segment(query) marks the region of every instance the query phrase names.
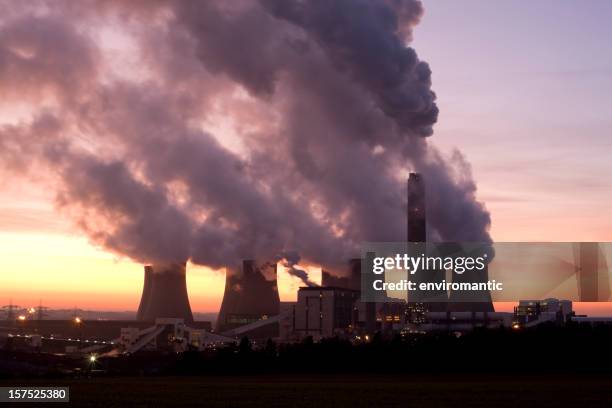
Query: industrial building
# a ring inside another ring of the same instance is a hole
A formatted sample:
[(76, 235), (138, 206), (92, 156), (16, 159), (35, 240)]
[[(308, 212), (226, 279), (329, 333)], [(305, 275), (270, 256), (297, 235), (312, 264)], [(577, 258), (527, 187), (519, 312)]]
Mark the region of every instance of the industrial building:
[(519, 305), (514, 308), (514, 316), (513, 323), (522, 327), (531, 327), (546, 322), (555, 322), (562, 323), (566, 322), (572, 318), (573, 312), (572, 302), (568, 300), (561, 300), (550, 298), (542, 300), (520, 300)]
[(185, 351), (189, 349), (200, 350), (211, 344), (220, 344), (233, 341), (233, 339), (217, 335), (207, 330), (194, 328), (187, 325), (183, 319), (173, 318), (160, 318), (155, 321), (153, 325), (144, 329), (139, 329), (135, 327), (122, 327), (120, 337), (114, 341), (115, 346), (113, 348), (114, 352), (118, 352), (131, 354), (143, 350), (151, 350), (177, 352)]
[(426, 332), (431, 331), (442, 331), (463, 332), (470, 331), (476, 328), (490, 328), (511, 327), (513, 320), (513, 314), (505, 312), (480, 312), (476, 311), (464, 312), (456, 312), (448, 311), (446, 312), (427, 312), (425, 318), (425, 322), (419, 326), (419, 329)]
[(293, 331), (301, 338), (311, 336), (315, 339), (350, 333), (359, 321), (359, 311), (356, 305), (359, 298), (359, 291), (344, 288), (332, 287), (302, 287), (298, 292), (298, 299), (295, 308)]
[[(415, 292), (408, 301), (392, 301), (384, 295), (381, 302), (360, 302), (361, 281), (361, 259), (350, 259), (347, 273), (342, 276), (337, 276), (324, 270), (322, 274), (322, 287), (303, 287), (299, 289), (297, 302), (284, 317), (281, 324), (283, 327), (281, 339), (297, 339), (309, 336), (316, 338), (338, 335), (363, 334), (372, 334), (378, 331), (387, 332), (395, 332), (407, 329), (412, 331), (433, 330), (468, 330), (482, 326), (490, 327), (510, 324), (512, 320), (512, 313), (495, 313), (489, 292), (481, 293), (469, 299), (462, 299), (458, 293), (449, 297), (445, 290)], [(419, 246), (427, 241), (425, 186), (423, 178), (420, 174), (410, 173), (407, 184), (407, 242)], [(445, 270), (440, 270), (427, 274), (427, 281), (445, 280)], [(471, 280), (487, 282), (488, 278), (486, 270)], [(365, 262), (375, 255), (368, 253)]]
[[(93, 347), (109, 347), (118, 342), (126, 330), (136, 333), (145, 332), (156, 325), (155, 321), (149, 322), (134, 320), (90, 320), (77, 317), (69, 320), (44, 320), (31, 319), (0, 322), (0, 337), (22, 339), (24, 344), (30, 349), (37, 346), (40, 351), (61, 353), (71, 350), (74, 354)], [(208, 333), (213, 329), (209, 321), (189, 322), (190, 330)], [(180, 320), (184, 323), (184, 319), (166, 318), (160, 320)]]
[(572, 322), (581, 323), (585, 323), (589, 324), (593, 326), (606, 325), (612, 325), (612, 316), (595, 316), (591, 317), (587, 316), (572, 316), (571, 319)]

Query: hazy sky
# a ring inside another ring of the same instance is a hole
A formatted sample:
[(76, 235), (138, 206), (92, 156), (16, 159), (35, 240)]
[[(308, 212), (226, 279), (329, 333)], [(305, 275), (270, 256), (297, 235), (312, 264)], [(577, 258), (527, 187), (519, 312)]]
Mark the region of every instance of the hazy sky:
[(607, 241), (612, 239), (612, 137), (612, 3), (607, 1), (435, 1), (425, 1), (426, 14), (416, 30), (414, 45), (422, 58), (432, 65), (434, 86), (441, 112), (434, 137), (443, 146), (456, 146), (466, 154), (473, 167), (481, 197), (492, 212), (492, 233), (495, 240)]
[[(497, 241), (612, 241), (612, 144), (610, 138), (612, 124), (612, 1), (451, 1), (425, 1), (425, 16), (415, 30), (413, 45), (420, 58), (428, 62), (433, 72), (433, 89), (437, 93), (440, 115), (432, 139), (447, 152), (456, 147), (464, 153), (471, 164), (479, 188), (478, 197), (485, 202), (492, 215), (492, 236)], [(24, 306), (42, 301), (49, 306), (125, 309), (136, 309), (142, 277), (142, 266), (94, 248), (55, 213), (52, 193), (16, 180), (1, 180), (0, 189), (0, 301), (5, 303), (11, 298)], [(224, 275), (200, 268), (187, 276), (194, 311), (216, 311), (222, 295)], [(283, 276), (283, 298), (290, 299), (298, 282)], [(19, 114), (19, 108), (3, 106), (0, 119)]]

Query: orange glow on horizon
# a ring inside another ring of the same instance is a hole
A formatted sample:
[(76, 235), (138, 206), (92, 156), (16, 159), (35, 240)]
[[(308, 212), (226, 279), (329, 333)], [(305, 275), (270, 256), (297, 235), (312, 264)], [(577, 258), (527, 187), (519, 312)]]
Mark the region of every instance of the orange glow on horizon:
[[(83, 236), (29, 233), (0, 233), (0, 238), (5, 245), (0, 247), (0, 269), (7, 272), (0, 275), (0, 299), (26, 307), (40, 304), (55, 309), (78, 309), (113, 311), (135, 311), (139, 304), (143, 282), (143, 265), (116, 256), (94, 247)], [(219, 310), (225, 287), (225, 270), (216, 271), (189, 263), (187, 267), (187, 281), (190, 304), (194, 312), (215, 313)], [(289, 274), (279, 266), (278, 281), (281, 301), (295, 301), (297, 289), (303, 285), (299, 279)], [(313, 281), (320, 282), (321, 268), (306, 266)]]
[[(0, 300), (6, 304), (10, 302), (35, 311), (41, 301), (44, 306), (54, 309), (79, 309), (106, 311), (135, 311), (139, 304), (143, 282), (143, 265), (94, 247), (81, 235), (71, 235), (64, 231), (43, 232), (27, 230), (21, 231), (0, 232), (0, 268), (3, 272), (0, 276)], [(217, 313), (222, 300), (225, 283), (225, 270), (216, 271), (189, 263), (187, 277), (189, 298), (193, 312)], [(304, 284), (297, 278), (290, 275), (281, 266), (278, 273), (279, 294), (282, 301), (295, 301), (298, 288)], [(573, 304), (576, 313), (597, 316), (612, 315), (612, 303), (577, 303)], [(512, 312), (516, 302), (495, 302), (496, 311)], [(321, 268), (307, 266), (311, 281), (320, 282)]]

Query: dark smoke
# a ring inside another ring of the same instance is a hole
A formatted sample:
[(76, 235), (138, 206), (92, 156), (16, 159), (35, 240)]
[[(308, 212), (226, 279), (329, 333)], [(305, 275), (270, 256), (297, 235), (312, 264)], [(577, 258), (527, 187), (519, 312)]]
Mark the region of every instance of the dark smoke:
[(295, 266), (291, 266), (286, 270), (290, 273), (289, 274), (298, 278), (307, 286), (311, 287), (318, 286), (316, 283), (310, 280), (307, 272), (306, 271)]
[(401, 129), (427, 136), (433, 134), (432, 125), (437, 121), (438, 109), (434, 102), (436, 96), (431, 90), (431, 72), (426, 62), (419, 61), (415, 51), (404, 44), (406, 37), (410, 39), (412, 26), (417, 23), (422, 13), (422, 7), (418, 1), (393, 2), (396, 8), (390, 7), (392, 2), (360, 0), (340, 0), (336, 1), (316, 0), (305, 2), (297, 0), (262, 0), (264, 4), (273, 15), (301, 27), (329, 58), (336, 68), (349, 76), (366, 90), (381, 110), (395, 121)]
[[(475, 199), (476, 189), (468, 164), (459, 152), (447, 159), (428, 140), (438, 116), (429, 68), (407, 44), (424, 10), (417, 0), (396, 0), (268, 0), (266, 1), (25, 2), (0, 18), (0, 92), (7, 104), (30, 103), (29, 118), (1, 125), (0, 156), (3, 171), (28, 176), (57, 190), (57, 203), (96, 244), (143, 263), (192, 262), (217, 268), (247, 259), (276, 260), (280, 254), (293, 253), (306, 262), (324, 264), (327, 270), (342, 270), (347, 259), (357, 256), (362, 241), (401, 241), (405, 239), (405, 172), (423, 172), (427, 185), (429, 233), (437, 240), (489, 241), (489, 212)], [(132, 64), (119, 60), (103, 44), (102, 30), (122, 30), (130, 48), (120, 57), (137, 62)], [(289, 272), (311, 285), (306, 272), (284, 255)]]
[(308, 272), (304, 270), (297, 266), (300, 260), (300, 255), (296, 252), (293, 251), (283, 254), (281, 261), (284, 267), (286, 267), (289, 274), (298, 278), (307, 286), (311, 287), (318, 286), (315, 282), (311, 281), (309, 277)]

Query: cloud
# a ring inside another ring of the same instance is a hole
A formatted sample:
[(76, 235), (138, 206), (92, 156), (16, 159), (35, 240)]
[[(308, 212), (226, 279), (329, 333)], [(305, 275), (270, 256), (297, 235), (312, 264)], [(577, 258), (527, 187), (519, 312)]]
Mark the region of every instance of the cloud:
[[(362, 241), (400, 241), (405, 239), (405, 172), (423, 172), (427, 185), (430, 236), (438, 240), (489, 240), (489, 212), (475, 199), (476, 187), (468, 164), (459, 152), (445, 158), (428, 140), (438, 116), (429, 68), (407, 44), (423, 12), (419, 1), (270, 1), (223, 1), (144, 2), (58, 3), (56, 7), (28, 7), (17, 16), (5, 16), (0, 28), (0, 89), (10, 95), (11, 101), (31, 103), (32, 120), (0, 128), (3, 170), (34, 177), (56, 191), (58, 205), (94, 243), (141, 262), (191, 261), (216, 268), (236, 264), (245, 258), (276, 260), (290, 252), (332, 270), (358, 254)], [(99, 42), (102, 31), (118, 29), (134, 43), (123, 51), (140, 63), (128, 77), (112, 76), (107, 62), (115, 57)], [(238, 148), (226, 144), (229, 133), (239, 140)], [(39, 105), (34, 101), (43, 94), (48, 102)], [(292, 273), (308, 281), (300, 269)]]

